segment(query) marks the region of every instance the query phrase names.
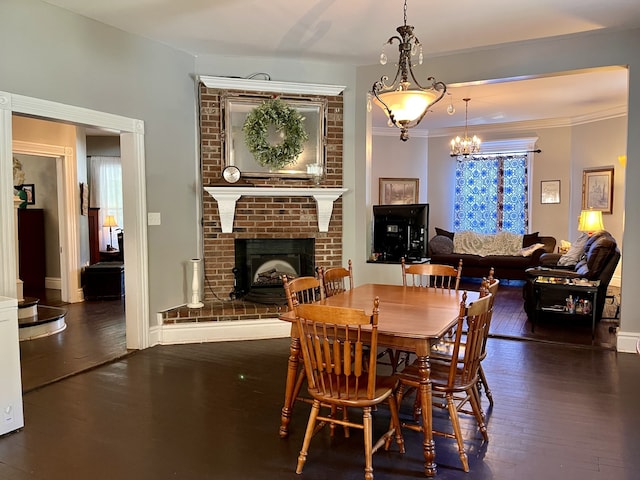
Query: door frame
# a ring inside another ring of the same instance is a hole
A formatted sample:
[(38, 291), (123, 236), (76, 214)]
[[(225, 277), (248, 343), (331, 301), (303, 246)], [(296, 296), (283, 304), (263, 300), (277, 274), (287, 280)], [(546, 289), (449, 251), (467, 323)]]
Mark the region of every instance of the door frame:
[[(17, 265), (15, 210), (13, 203), (13, 184), (12, 161), (13, 148), (12, 133), (12, 117), (14, 113), (55, 121), (60, 121), (78, 126), (103, 128), (120, 133), (123, 187), (123, 203), (124, 209), (123, 226), (126, 230), (124, 254), (126, 267), (125, 276), (126, 341), (128, 349), (143, 349), (150, 346), (150, 328), (148, 275), (147, 221), (137, 221), (147, 218), (144, 139), (144, 121), (88, 109), (0, 91), (0, 226), (0, 295), (17, 298)], [(65, 173), (65, 216), (68, 221), (64, 229), (69, 250), (66, 261), (70, 277), (76, 277), (79, 286), (80, 271), (78, 218), (79, 214), (79, 184), (77, 180), (77, 164), (72, 160), (73, 167)], [(77, 288), (70, 291), (70, 296), (81, 290)], [(74, 279), (69, 279), (69, 285), (75, 285)]]
[[(23, 154), (54, 158), (56, 163), (58, 198), (58, 219), (59, 227), (61, 286), (61, 300), (70, 303), (75, 303), (84, 300), (81, 288), (79, 275), (69, 274), (79, 271), (79, 235), (74, 234), (78, 224), (72, 220), (76, 217), (73, 202), (74, 192), (68, 179), (77, 178), (77, 164), (74, 160), (73, 148), (68, 147), (13, 140), (12, 145), (12, 154)], [(78, 242), (74, 242), (74, 238), (78, 238)]]

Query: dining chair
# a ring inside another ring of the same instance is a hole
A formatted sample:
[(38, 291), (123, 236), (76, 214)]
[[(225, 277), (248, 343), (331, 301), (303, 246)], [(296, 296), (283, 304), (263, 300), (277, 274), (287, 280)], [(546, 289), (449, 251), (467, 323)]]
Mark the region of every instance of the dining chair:
[[(492, 297), (489, 293), (466, 306), (467, 295), (464, 291), (456, 326), (452, 353), (450, 362), (436, 361), (431, 362), (430, 377), (434, 399), (442, 398), (444, 402), (433, 401), (433, 407), (447, 408), (453, 431), (432, 431), (437, 435), (456, 439), (460, 459), (465, 472), (469, 471), (468, 459), (464, 446), (459, 417), (460, 407), (468, 402), (484, 440), (488, 442), (488, 433), (480, 406), (477, 388), (483, 344), (488, 326)], [(418, 389), (420, 380), (418, 366), (415, 362), (399, 372), (400, 385), (396, 394), (397, 402), (399, 405), (409, 389)], [(403, 423), (401, 426), (422, 432), (422, 426), (418, 423)], [(464, 350), (461, 341), (465, 337)]]
[(351, 258), (348, 261), (348, 268), (338, 267), (329, 268), (325, 270), (321, 267), (320, 271), (320, 276), (323, 284), (325, 297), (329, 297), (353, 288), (353, 271)]
[(403, 286), (408, 286), (408, 280), (411, 279), (411, 286), (429, 287), (446, 289), (451, 290), (458, 290), (462, 273), (462, 266), (463, 262), (461, 258), (457, 268), (450, 265), (424, 263), (406, 265), (404, 257), (401, 260)]
[[(481, 297), (491, 292), (490, 310), (488, 320), (488, 324), (483, 341), (482, 348), (481, 361), (479, 369), (479, 382), (478, 384), (479, 390), (483, 390), (492, 407), (494, 404), (493, 397), (482, 364), (487, 355), (486, 348), (489, 336), (491, 322), (494, 310), (494, 304), (500, 282), (499, 280), (493, 277), (493, 267), (488, 277), (483, 278), (480, 289)], [(439, 343), (434, 345), (431, 350), (431, 359), (436, 362), (441, 360), (450, 361), (454, 344), (453, 338), (445, 337)], [(464, 331), (459, 354), (463, 356), (466, 342), (465, 337), (466, 333)]]
[[(398, 379), (393, 376), (377, 376), (375, 356), (365, 355), (364, 333), (368, 335), (367, 343), (374, 352), (377, 346), (378, 330), (379, 300), (377, 296), (373, 302), (373, 314), (366, 314), (364, 310), (315, 304), (295, 305), (296, 319), (307, 378), (308, 392), (313, 399), (312, 406), (295, 473), (302, 473), (311, 441), (316, 431), (316, 423), (321, 422), (319, 428), (327, 424), (337, 424), (364, 430), (365, 480), (373, 480), (372, 455), (382, 446), (388, 449), (394, 437), (401, 453), (404, 453), (404, 443), (401, 431), (395, 394)], [(373, 445), (372, 408), (388, 402), (391, 420), (389, 429)], [(333, 413), (338, 407), (345, 412), (357, 408), (362, 409), (362, 422), (356, 422), (346, 417), (338, 418)], [(331, 415), (321, 414), (321, 407), (331, 406)]]
[[(290, 279), (285, 273), (282, 278), (288, 309), (292, 312), (297, 305), (315, 302), (324, 298), (324, 290), (320, 279), (310, 276), (303, 276)], [(312, 403), (309, 398), (300, 397), (300, 392), (306, 376), (304, 367), (299, 368), (293, 392), (293, 402), (290, 408), (292, 411), (296, 401), (300, 400), (308, 403)], [(300, 364), (304, 360), (300, 357)]]
[[(444, 289), (457, 291), (459, 287), (462, 271), (462, 259), (460, 259), (457, 269), (449, 265), (424, 263), (406, 265), (404, 257), (401, 260), (403, 286), (413, 286)], [(378, 359), (388, 354), (391, 367), (393, 372), (397, 371), (398, 367), (402, 364), (408, 365), (410, 358), (410, 353), (387, 348), (386, 350), (378, 355)]]
[(286, 274), (281, 276), (289, 310), (293, 310), (294, 304), (293, 299), (295, 298), (299, 304), (311, 303), (324, 298), (324, 290), (320, 279), (310, 276), (303, 276), (290, 279)]

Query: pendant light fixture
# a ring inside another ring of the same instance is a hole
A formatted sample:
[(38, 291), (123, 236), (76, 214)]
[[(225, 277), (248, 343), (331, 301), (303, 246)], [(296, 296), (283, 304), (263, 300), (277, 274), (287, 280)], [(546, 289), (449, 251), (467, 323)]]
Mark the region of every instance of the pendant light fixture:
[(480, 138), (475, 135), (473, 137), (469, 137), (468, 132), (468, 104), (471, 98), (464, 98), (465, 106), (465, 122), (464, 137), (462, 138), (458, 136), (454, 139), (451, 140), (451, 156), (461, 157), (466, 157), (470, 155), (479, 153), (481, 141)]
[[(426, 78), (432, 84), (424, 88), (417, 80), (412, 69), (414, 65), (411, 60), (417, 55), (418, 64), (423, 64), (423, 56), (422, 45), (413, 33), (414, 26), (407, 25), (407, 1), (404, 0), (404, 25), (397, 27), (398, 34), (390, 38), (384, 45), (391, 44), (397, 40), (399, 45), (399, 53), (398, 68), (392, 83), (387, 85), (389, 77), (385, 75), (378, 81), (374, 83), (372, 89), (369, 93), (368, 108), (370, 108), (371, 98), (387, 115), (390, 124), (400, 129), (400, 139), (405, 142), (409, 137), (408, 130), (418, 125), (426, 114), (430, 107), (442, 99), (446, 92), (446, 85), (442, 82), (436, 81), (434, 77)], [(383, 51), (380, 56), (380, 63), (384, 66), (387, 62), (387, 57), (383, 47)]]

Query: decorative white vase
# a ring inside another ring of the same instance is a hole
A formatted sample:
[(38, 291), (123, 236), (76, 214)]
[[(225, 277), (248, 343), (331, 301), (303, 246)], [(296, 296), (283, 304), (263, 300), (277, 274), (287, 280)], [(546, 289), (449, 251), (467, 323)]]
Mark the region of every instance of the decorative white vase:
[(196, 258), (190, 260), (192, 264), (192, 281), (191, 288), (192, 292), (191, 297), (191, 302), (187, 304), (187, 307), (192, 308), (200, 308), (205, 305), (200, 301), (200, 265), (201, 259)]

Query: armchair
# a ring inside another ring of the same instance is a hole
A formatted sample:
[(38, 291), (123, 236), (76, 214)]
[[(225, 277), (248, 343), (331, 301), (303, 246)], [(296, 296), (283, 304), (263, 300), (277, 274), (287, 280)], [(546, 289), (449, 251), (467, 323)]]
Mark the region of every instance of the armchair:
[(606, 231), (601, 231), (591, 235), (585, 244), (584, 253), (575, 266), (558, 266), (557, 262), (562, 255), (549, 253), (541, 255), (541, 265), (538, 267), (526, 269), (526, 281), (523, 292), (525, 311), (530, 319), (535, 313), (536, 300), (533, 285), (535, 278), (539, 276), (568, 278), (572, 279), (579, 278), (585, 278), (589, 280), (600, 280), (597, 294), (596, 317), (597, 321), (601, 320), (608, 286), (621, 256), (616, 240)]

